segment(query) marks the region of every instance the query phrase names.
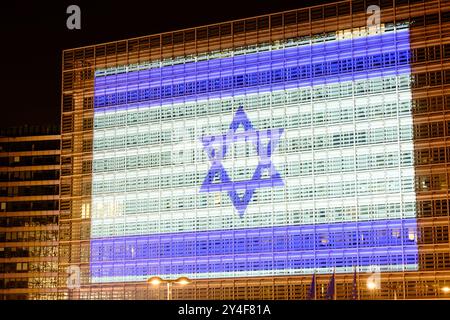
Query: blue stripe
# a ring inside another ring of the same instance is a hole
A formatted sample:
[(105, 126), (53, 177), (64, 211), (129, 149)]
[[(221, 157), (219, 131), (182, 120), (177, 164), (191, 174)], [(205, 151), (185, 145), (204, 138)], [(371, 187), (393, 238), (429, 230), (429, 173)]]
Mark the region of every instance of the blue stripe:
[(159, 106), (169, 104), (184, 103), (203, 100), (224, 98), (249, 94), (257, 93), (261, 94), (281, 90), (285, 90), (298, 88), (330, 84), (341, 82), (364, 80), (381, 77), (405, 75), (410, 74), (411, 70), (409, 65), (387, 68), (379, 70), (372, 70), (341, 75), (322, 77), (300, 81), (295, 81), (251, 87), (246, 87), (238, 89), (199, 94), (188, 96), (133, 103), (123, 103), (116, 106), (100, 107), (95, 107), (95, 114), (103, 112), (111, 112), (123, 110), (129, 110)]
[(400, 31), (353, 39), (328, 42), (263, 52), (248, 54), (226, 58), (219, 58), (206, 61), (194, 62), (139, 71), (134, 71), (115, 75), (96, 77), (96, 89), (117, 88), (118, 85), (145, 85), (157, 78), (157, 82), (170, 80), (171, 82), (182, 80), (187, 76), (194, 74), (198, 77), (222, 74), (231, 71), (235, 74), (247, 73), (253, 71), (259, 70), (266, 61), (266, 67), (270, 64), (280, 67), (285, 66), (288, 61), (293, 61), (297, 64), (314, 64), (314, 63), (383, 53), (389, 51), (400, 51), (409, 49), (409, 30)]
[(221, 94), (225, 91), (233, 91), (235, 96), (237, 90), (279, 83), (293, 83), (297, 82), (297, 86), (312, 85), (339, 81), (354, 80), (358, 77), (364, 77), (365, 73), (372, 71), (398, 72), (398, 69), (409, 65), (410, 55), (410, 50), (385, 52), (374, 55), (370, 55), (310, 64), (298, 64), (299, 56), (294, 61), (295, 66), (280, 68), (271, 64), (263, 63), (258, 66), (258, 70), (264, 67), (270, 69), (265, 71), (249, 72), (242, 74), (233, 73), (229, 75), (222, 73), (218, 78), (206, 77), (201, 81), (198, 74), (186, 74), (181, 83), (175, 84), (171, 78), (171, 84), (161, 86), (161, 78), (152, 85), (147, 81), (146, 85), (140, 84), (139, 89), (129, 90), (125, 81), (122, 93), (118, 87), (110, 94), (103, 94), (96, 81), (94, 106), (96, 108), (127, 104), (139, 102), (181, 98), (185, 101), (185, 97), (194, 97), (198, 99), (200, 95), (205, 94), (209, 97), (215, 93)]
[(336, 223), (323, 225), (303, 225), (256, 228), (233, 230), (192, 232), (91, 239), (91, 272), (94, 277), (106, 276), (139, 275), (143, 269), (147, 275), (157, 274), (244, 271), (333, 267), (404, 264), (417, 264), (417, 250), (416, 237), (409, 238), (411, 231), (415, 235), (417, 226), (414, 218), (365, 222)]
[(124, 91), (116, 90), (112, 93), (101, 95), (101, 90), (96, 89), (95, 103), (95, 107), (113, 106), (118, 104), (139, 102), (181, 97), (250, 87), (261, 86), (274, 83), (308, 80), (321, 79), (325, 77), (336, 76), (341, 76), (374, 70), (394, 70), (398, 66), (409, 65), (409, 51), (399, 51), (392, 53), (388, 53), (380, 55), (363, 57), (360, 60), (356, 59), (337, 60), (324, 63), (283, 68), (237, 75), (222, 76), (217, 78), (210, 78), (202, 80), (187, 80), (183, 83), (166, 85), (143, 86), (139, 89)]
[[(208, 273), (254, 271), (287, 270), (298, 270), (302, 273), (310, 268), (310, 273), (319, 268), (332, 268), (362, 266), (369, 266), (416, 265), (418, 261), (417, 248), (392, 248), (388, 250), (375, 248), (368, 250), (334, 250), (318, 253), (314, 256), (298, 255), (288, 253), (269, 255), (255, 255), (242, 258), (232, 256), (222, 259), (211, 259), (185, 260), (153, 262), (122, 262), (101, 264), (97, 263), (91, 263), (91, 277), (113, 277), (128, 276), (149, 277), (155, 275), (167, 275), (178, 274), (183, 275), (195, 273)], [(296, 273), (291, 271), (292, 275)]]

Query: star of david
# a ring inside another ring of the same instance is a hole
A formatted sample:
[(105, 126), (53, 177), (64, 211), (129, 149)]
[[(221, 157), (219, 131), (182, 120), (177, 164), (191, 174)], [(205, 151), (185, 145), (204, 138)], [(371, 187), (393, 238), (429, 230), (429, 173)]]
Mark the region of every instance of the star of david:
[[(284, 128), (261, 130), (255, 130), (251, 122), (248, 118), (241, 105), (237, 110), (226, 134), (214, 136), (206, 136), (202, 137), (201, 141), (211, 163), (211, 166), (206, 176), (200, 189), (200, 192), (221, 192), (226, 191), (239, 215), (242, 218), (257, 188), (283, 186), (283, 182), (280, 175), (276, 170), (271, 160), (271, 156), (277, 145)], [(229, 176), (222, 163), (232, 143), (241, 140), (252, 142), (256, 149), (258, 157), (258, 164), (251, 179), (242, 181), (231, 181)], [(244, 132), (236, 132), (242, 125)], [(267, 144), (262, 143), (264, 139), (268, 140)], [(268, 173), (267, 177), (262, 176), (267, 171)]]

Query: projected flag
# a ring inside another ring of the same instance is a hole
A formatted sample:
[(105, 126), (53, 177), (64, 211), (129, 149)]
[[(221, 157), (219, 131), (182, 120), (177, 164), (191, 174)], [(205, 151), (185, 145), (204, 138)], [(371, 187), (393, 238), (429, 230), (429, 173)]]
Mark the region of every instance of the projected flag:
[(406, 27), (377, 34), (344, 39), (331, 38), (295, 39), (279, 44), (269, 44), (153, 62), (143, 65), (96, 71), (95, 94), (91, 250), (91, 276), (93, 282), (136, 281), (145, 280), (152, 276), (203, 278), (213, 278), (324, 273), (363, 271), (378, 265), (382, 271), (416, 270), (417, 266), (416, 220), (411, 105), (409, 32)]

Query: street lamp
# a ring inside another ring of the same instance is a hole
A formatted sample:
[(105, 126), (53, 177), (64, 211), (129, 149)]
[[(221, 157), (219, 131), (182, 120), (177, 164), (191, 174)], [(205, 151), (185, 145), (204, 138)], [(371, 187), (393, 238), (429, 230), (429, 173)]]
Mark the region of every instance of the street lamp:
[(163, 280), (159, 277), (154, 277), (150, 278), (146, 281), (150, 284), (156, 286), (161, 284)]
[(173, 284), (186, 285), (192, 282), (189, 278), (185, 277), (181, 277), (174, 280), (166, 279), (162, 279), (161, 277), (155, 276), (156, 277), (152, 277), (147, 280), (148, 283), (154, 286), (158, 286), (162, 284), (162, 283), (166, 283), (167, 293), (167, 300), (171, 300), (172, 292), (171, 293)]
[(442, 292), (446, 294), (449, 293), (450, 293), (450, 287), (446, 286), (445, 286), (441, 288)]
[(370, 290), (375, 290), (377, 288), (377, 284), (373, 281), (367, 281), (367, 288)]
[(368, 281), (366, 283), (367, 288), (371, 294), (370, 297), (371, 301), (372, 300), (374, 299), (374, 293), (375, 291), (378, 287), (377, 283), (375, 281), (368, 279)]

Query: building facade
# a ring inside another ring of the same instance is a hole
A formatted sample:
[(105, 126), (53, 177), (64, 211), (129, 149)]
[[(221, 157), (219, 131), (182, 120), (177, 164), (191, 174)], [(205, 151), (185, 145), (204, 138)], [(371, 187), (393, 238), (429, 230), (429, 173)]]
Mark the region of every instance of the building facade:
[[(450, 2), (442, 0), (391, 0), (367, 1), (356, 0), (335, 3), (167, 33), (68, 50), (63, 52), (61, 166), (58, 299), (166, 299), (165, 287), (150, 286), (145, 280), (154, 276), (172, 280), (184, 276), (193, 280), (189, 285), (172, 285), (172, 299), (307, 299), (313, 274), (317, 274), (317, 299), (324, 299), (331, 274), (336, 274), (336, 299), (354, 298), (354, 272), (358, 299), (448, 298), (450, 282), (449, 206), (447, 161), (450, 155), (447, 148), (450, 71)], [(366, 281), (376, 279), (377, 284), (369, 289)]]
[(60, 148), (59, 126), (48, 127), (22, 127), (3, 129), (0, 135), (0, 300), (21, 299), (57, 299), (58, 230), (59, 200)]

